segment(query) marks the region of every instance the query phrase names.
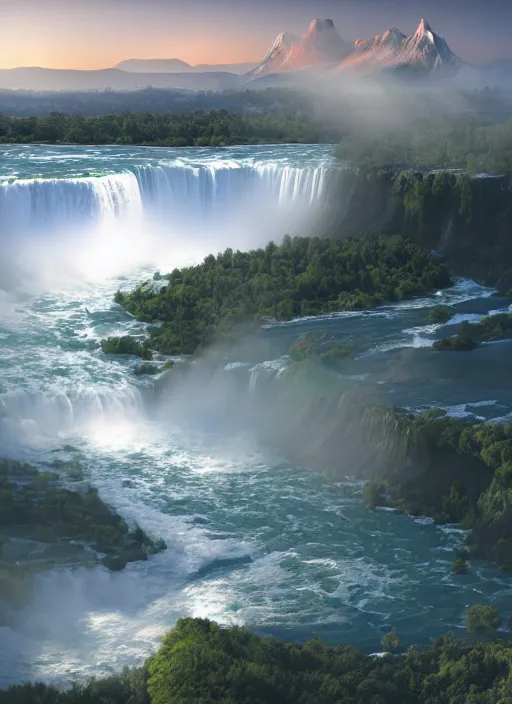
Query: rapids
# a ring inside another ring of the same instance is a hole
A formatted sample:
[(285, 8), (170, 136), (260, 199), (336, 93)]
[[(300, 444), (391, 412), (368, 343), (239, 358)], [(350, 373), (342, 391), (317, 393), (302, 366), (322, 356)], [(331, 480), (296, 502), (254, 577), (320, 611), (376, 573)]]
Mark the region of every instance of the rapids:
[[(461, 538), (460, 530), (384, 511), (368, 512), (360, 504), (358, 483), (351, 479), (334, 486), (306, 468), (297, 467), (262, 444), (256, 428), (219, 421), (221, 398), (207, 386), (189, 389), (189, 396), (153, 392), (153, 381), (134, 376), (135, 359), (104, 357), (98, 347), (102, 337), (119, 334), (144, 335), (144, 327), (111, 301), (117, 288), (128, 289), (156, 271), (197, 259), (218, 247), (258, 245), (289, 230), (293, 235), (307, 224), (300, 215), (320, 207), (332, 164), (331, 148), (290, 146), (205, 150), (15, 147), (3, 149), (0, 171), (0, 454), (44, 464), (58, 458), (79, 457), (103, 499), (169, 545), (167, 551), (115, 574), (98, 568), (54, 569), (40, 576), (32, 603), (20, 612), (0, 604), (0, 687), (32, 678), (65, 683), (75, 677), (104, 674), (145, 659), (180, 615), (208, 617), (223, 623), (243, 623), (258, 632), (300, 641), (317, 635), (332, 643), (354, 643), (370, 653), (378, 649), (381, 635), (394, 627), (404, 648), (463, 625), (465, 606), (488, 599), (509, 616), (512, 578), (478, 563), (465, 578), (450, 575), (450, 566)], [(247, 398), (251, 399), (264, 384), (287, 384), (287, 348), (300, 332), (314, 328), (328, 329), (333, 336), (356, 338), (363, 349), (345, 373), (352, 384), (373, 384), (387, 402), (415, 409), (442, 405), (453, 415), (501, 419), (512, 413), (512, 401), (502, 382), (512, 372), (508, 343), (488, 345), (466, 356), (436, 354), (429, 348), (443, 329), (427, 324), (427, 308), (444, 301), (454, 304), (460, 316), (479, 316), (506, 304), (471, 282), (459, 281), (454, 289), (432, 297), (370, 311), (294, 321), (262, 330), (274, 351), (264, 363), (243, 366), (231, 358), (219, 376), (243, 375)]]

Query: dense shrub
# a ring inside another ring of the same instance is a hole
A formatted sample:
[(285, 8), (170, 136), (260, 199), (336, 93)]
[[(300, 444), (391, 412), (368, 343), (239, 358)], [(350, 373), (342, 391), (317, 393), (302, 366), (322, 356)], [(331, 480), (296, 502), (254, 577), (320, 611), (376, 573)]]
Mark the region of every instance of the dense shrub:
[(443, 324), (449, 321), (455, 314), (454, 309), (448, 306), (436, 306), (431, 308), (429, 312), (429, 322), (437, 324)]
[(457, 351), (474, 349), (484, 342), (512, 339), (512, 314), (507, 313), (485, 316), (479, 323), (471, 324), (465, 321), (458, 327), (457, 335), (439, 340), (434, 343), (434, 349), (439, 350), (448, 350)]
[(150, 361), (152, 358), (152, 353), (141, 342), (130, 336), (123, 336), (121, 337), (113, 337), (107, 338), (101, 341), (101, 349), (105, 354), (118, 355), (132, 355), (140, 357), (144, 360)]
[(497, 609), (489, 605), (473, 605), (468, 610), (466, 617), (466, 626), (468, 631), (495, 631), (501, 626), (502, 620), (500, 615)]

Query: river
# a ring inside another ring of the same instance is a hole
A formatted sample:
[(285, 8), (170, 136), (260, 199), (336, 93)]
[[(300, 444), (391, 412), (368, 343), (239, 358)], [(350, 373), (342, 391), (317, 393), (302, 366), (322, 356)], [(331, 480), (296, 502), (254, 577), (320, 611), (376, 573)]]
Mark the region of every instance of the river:
[[(0, 687), (33, 678), (60, 683), (88, 675), (101, 675), (141, 661), (158, 647), (159, 640), (180, 616), (208, 617), (223, 623), (244, 624), (259, 633), (300, 641), (319, 636), (329, 643), (353, 643), (368, 652), (378, 651), (381, 634), (396, 628), (403, 647), (426, 642), (449, 629), (463, 628), (466, 605), (491, 601), (508, 617), (512, 580), (481, 562), (465, 577), (452, 576), (449, 569), (462, 535), (457, 529), (384, 511), (365, 511), (352, 478), (334, 485), (306, 468), (298, 468), (264, 445), (253, 428), (215, 424), (215, 406), (195, 415), (190, 409), (201, 408), (201, 390), (195, 390), (195, 403), (181, 410), (182, 399), (154, 397), (151, 380), (134, 376), (135, 359), (106, 357), (98, 347), (106, 335), (144, 334), (144, 327), (113, 302), (113, 294), (153, 275), (229, 246), (247, 249), (287, 233), (300, 235), (322, 207), (322, 199), (334, 165), (330, 146), (250, 147), (176, 150), (120, 147), (26, 147), (2, 147), (0, 166), (0, 454), (41, 464), (78, 455), (104, 500), (169, 545), (165, 552), (113, 574), (102, 567), (52, 570), (39, 577), (33, 602), (19, 612), (0, 606)], [(427, 308), (444, 301), (457, 306), (458, 320), (472, 319), (505, 306), (490, 290), (461, 279), (451, 291), (373, 311), (290, 322), (261, 332), (274, 340), (274, 359), (247, 371), (247, 394), (263, 379), (275, 382), (287, 366), (286, 349), (299, 332), (321, 326), (336, 336), (357, 338), (362, 350), (346, 374), (376, 386), (387, 402), (414, 409), (444, 406), (452, 416), (502, 419), (512, 413), (512, 400), (502, 380), (512, 371), (508, 343), (489, 345), (467, 355), (435, 354), (430, 347), (444, 327), (428, 325)]]

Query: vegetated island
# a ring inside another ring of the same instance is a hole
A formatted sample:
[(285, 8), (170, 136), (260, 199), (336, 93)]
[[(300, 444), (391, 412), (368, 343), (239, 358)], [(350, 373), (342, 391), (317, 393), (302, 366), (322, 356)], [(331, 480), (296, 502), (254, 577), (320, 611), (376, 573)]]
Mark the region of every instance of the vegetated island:
[[(207, 620), (182, 618), (165, 638), (158, 652), (139, 668), (126, 668), (123, 673), (73, 686), (66, 692), (43, 684), (29, 684), (11, 687), (0, 695), (3, 704), (30, 704), (40, 702), (47, 704), (84, 704), (104, 702), (110, 704), (351, 704), (461, 704), (507, 703), (512, 700), (512, 643), (505, 641), (467, 643), (448, 634), (428, 646), (398, 656), (390, 652), (399, 646), (399, 635), (392, 632), (382, 635), (382, 647), (388, 653), (382, 657), (368, 657), (352, 646), (328, 647), (316, 639), (301, 646), (269, 638), (262, 638), (241, 627), (223, 628)], [(494, 607), (477, 605), (468, 610), (467, 629), (492, 632), (502, 622)]]
[[(389, 502), (410, 514), (431, 516), (440, 523), (452, 522), (472, 530), (467, 542), (470, 557), (490, 559), (504, 569), (512, 570), (512, 493), (512, 474), (507, 470), (512, 454), (512, 425), (473, 423), (448, 418), (443, 410), (434, 410), (420, 417), (368, 403), (366, 398), (346, 395), (334, 373), (328, 384), (329, 393), (319, 391), (311, 361), (319, 358), (324, 367), (354, 355), (357, 341), (338, 342), (324, 346), (321, 331), (302, 334), (288, 352), (295, 363), (308, 365), (304, 391), (303, 404), (294, 393), (292, 408), (284, 405), (286, 396), (280, 383), (281, 399), (266, 399), (269, 406), (286, 415), (298, 461), (337, 480), (351, 473), (370, 480), (367, 499), (370, 504)], [(451, 284), (450, 275), (442, 259), (400, 237), (373, 236), (356, 241), (343, 242), (314, 238), (286, 238), (281, 247), (271, 243), (265, 248), (245, 253), (229, 250), (217, 256), (209, 255), (202, 264), (176, 271), (140, 286), (130, 293), (117, 293), (115, 300), (138, 318), (159, 325), (150, 329), (147, 346), (165, 354), (189, 354), (237, 335), (236, 325), (252, 319), (257, 327), (265, 317), (280, 319), (368, 307), (384, 301), (396, 300), (437, 290)], [(512, 330), (512, 316), (507, 314), (484, 317), (483, 323), (469, 326), (479, 331), (480, 339), (500, 339)], [(447, 322), (454, 313), (450, 306), (437, 306), (428, 313), (431, 320)], [(297, 432), (307, 422), (308, 435), (323, 438), (323, 449), (311, 452), (303, 433)], [(269, 438), (287, 452), (286, 437)], [(346, 451), (358, 438), (356, 458)], [(321, 415), (314, 401), (321, 393)], [(350, 405), (350, 411), (344, 416), (343, 401)], [(295, 427), (293, 419), (298, 407), (300, 411)], [(348, 467), (340, 458), (351, 457)], [(276, 417), (275, 427), (283, 427)]]
[[(144, 283), (129, 293), (117, 292), (114, 300), (140, 320), (159, 324), (151, 329), (145, 346), (167, 355), (194, 353), (215, 341), (229, 339), (237, 325), (252, 321), (256, 324), (264, 318), (287, 320), (295, 317), (369, 308), (386, 301), (396, 301), (432, 292), (450, 286), (451, 278), (444, 260), (401, 237), (370, 236), (361, 240), (344, 242), (319, 238), (285, 238), (280, 246), (270, 242), (265, 249), (242, 252), (229, 249), (217, 256), (209, 255), (200, 265), (177, 269), (155, 281)], [(108, 349), (114, 351), (115, 343), (109, 342)]]
[(58, 463), (48, 471), (40, 471), (32, 465), (16, 461), (0, 460), (0, 600), (22, 605), (28, 596), (34, 574), (42, 570), (57, 566), (100, 563), (112, 570), (122, 570), (128, 562), (147, 560), (148, 556), (166, 549), (164, 541), (152, 539), (137, 526), (131, 528), (123, 518), (100, 499), (97, 490), (84, 483), (83, 473), (79, 462)]
[(486, 316), (477, 323), (462, 322), (458, 327), (456, 335), (441, 339), (436, 341), (433, 346), (435, 350), (442, 351), (466, 351), (475, 349), (485, 342), (508, 340), (512, 338), (512, 313), (500, 313), (492, 315)]
[(327, 128), (305, 116), (292, 116), (284, 114), (253, 113), (222, 110), (184, 113), (168, 112), (151, 113), (135, 112), (94, 116), (70, 115), (59, 113), (36, 117), (10, 117), (0, 114), (0, 143), (13, 144), (25, 144), (29, 143), (50, 144), (138, 145), (176, 147), (217, 147), (243, 144), (336, 143), (339, 139), (339, 132), (333, 128)]

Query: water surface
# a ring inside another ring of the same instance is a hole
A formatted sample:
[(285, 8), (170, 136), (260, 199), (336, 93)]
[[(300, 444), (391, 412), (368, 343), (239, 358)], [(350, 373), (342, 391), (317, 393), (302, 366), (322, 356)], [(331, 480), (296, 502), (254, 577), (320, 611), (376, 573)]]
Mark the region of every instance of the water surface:
[[(467, 577), (452, 577), (449, 569), (462, 536), (459, 530), (383, 511), (368, 512), (360, 504), (358, 483), (349, 479), (335, 486), (307, 469), (294, 466), (261, 443), (253, 428), (216, 426), (214, 412), (195, 418), (173, 406), (172, 395), (158, 407), (151, 391), (152, 381), (134, 376), (135, 359), (105, 357), (98, 342), (107, 335), (144, 334), (144, 327), (111, 301), (117, 288), (128, 289), (158, 269), (196, 260), (215, 245), (266, 241), (269, 218), (279, 230), (302, 201), (320, 206), (332, 155), (329, 147), (244, 147), (225, 150), (164, 150), (121, 148), (4, 147), (0, 167), (0, 244), (3, 266), (0, 306), (0, 446), (3, 454), (40, 463), (78, 455), (103, 499), (146, 530), (167, 540), (168, 550), (144, 563), (131, 564), (120, 574), (100, 568), (55, 569), (40, 577), (33, 603), (19, 613), (0, 606), (0, 685), (35, 678), (61, 682), (85, 675), (99, 675), (140, 661), (156, 649), (160, 638), (180, 616), (197, 616), (246, 625), (258, 632), (300, 641), (319, 635), (329, 643), (354, 643), (369, 653), (378, 649), (381, 634), (396, 628), (403, 646), (425, 642), (449, 629), (462, 628), (466, 605), (491, 601), (508, 616), (512, 579), (483, 564), (475, 564)], [(426, 298), (362, 313), (295, 321), (262, 331), (273, 343), (272, 363), (247, 370), (247, 385), (272, 382), (289, 360), (284, 356), (291, 341), (306, 329), (328, 329), (334, 337), (358, 339), (360, 355), (338, 373), (376, 387), (388, 402), (416, 410), (435, 405), (458, 417), (504, 418), (512, 412), (512, 402), (502, 379), (511, 377), (509, 343), (489, 345), (466, 355), (435, 354), (430, 346), (448, 327), (428, 325), (428, 308), (443, 301), (454, 304), (459, 316), (474, 318), (509, 305), (471, 282), (459, 281), (453, 290)], [(257, 204), (269, 217), (249, 217)], [(265, 194), (274, 193), (270, 208)]]

